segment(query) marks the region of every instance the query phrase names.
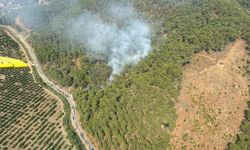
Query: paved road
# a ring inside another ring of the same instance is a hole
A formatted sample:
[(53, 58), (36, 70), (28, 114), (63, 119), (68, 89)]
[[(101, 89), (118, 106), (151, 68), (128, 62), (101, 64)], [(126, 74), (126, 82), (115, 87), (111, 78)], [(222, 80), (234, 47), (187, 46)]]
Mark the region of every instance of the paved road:
[(40, 64), (37, 59), (33, 49), (31, 45), (27, 42), (26, 43), (26, 39), (16, 32), (16, 30), (11, 27), (5, 27), (4, 25), (4, 27), (9, 34), (12, 35), (12, 38), (19, 43), (19, 44), (25, 46), (23, 47), (26, 52), (31, 57), (29, 61), (36, 69), (38, 73), (44, 82), (49, 86), (62, 95), (66, 98), (70, 105), (71, 111), (71, 121), (74, 128), (81, 140), (83, 142), (87, 149), (92, 150), (94, 150), (95, 149), (93, 145), (90, 141), (88, 137), (86, 135), (84, 131), (81, 127), (78, 114), (76, 108), (76, 104), (73, 98), (72, 94), (68, 93), (67, 91), (63, 90), (63, 88), (56, 84), (47, 77), (44, 73), (42, 69)]

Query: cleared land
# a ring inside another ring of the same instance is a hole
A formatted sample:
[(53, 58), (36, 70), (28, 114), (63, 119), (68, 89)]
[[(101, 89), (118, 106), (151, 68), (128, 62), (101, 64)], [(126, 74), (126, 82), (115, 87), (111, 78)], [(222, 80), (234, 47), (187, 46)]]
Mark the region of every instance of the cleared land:
[(247, 55), (245, 49), (246, 43), (241, 40), (237, 40), (236, 42), (226, 47), (224, 51), (220, 52), (212, 52), (208, 53), (204, 52), (198, 53), (193, 59), (192, 63), (186, 66), (184, 72), (183, 80), (178, 103), (176, 105), (176, 109), (178, 116), (175, 129), (172, 134), (173, 137), (172, 142), (174, 149), (224, 149), (228, 143), (234, 140), (235, 136), (239, 131), (239, 128), (244, 117), (244, 111), (247, 107), (247, 101), (249, 97), (248, 92), (248, 82), (247, 77), (244, 76), (244, 71), (243, 67), (247, 64)]
[[(74, 148), (66, 137), (62, 124), (64, 115), (62, 105), (58, 98), (52, 95), (35, 82), (29, 68), (17, 68), (13, 69), (0, 69), (0, 143), (0, 149), (74, 149)], [(0, 55), (3, 56), (19, 59), (23, 59), (25, 62), (24, 55), (19, 49), (17, 44), (13, 41), (0, 29)]]

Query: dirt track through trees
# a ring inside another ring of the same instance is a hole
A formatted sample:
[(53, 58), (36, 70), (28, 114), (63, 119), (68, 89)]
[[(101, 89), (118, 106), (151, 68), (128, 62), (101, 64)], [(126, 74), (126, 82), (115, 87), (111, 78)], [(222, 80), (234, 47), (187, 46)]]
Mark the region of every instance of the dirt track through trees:
[(176, 123), (176, 127), (172, 134), (172, 141), (173, 149), (179, 149), (183, 148), (190, 149), (223, 149), (226, 147), (227, 143), (233, 140), (238, 132), (244, 115), (244, 111), (247, 107), (247, 99), (249, 98), (248, 91), (248, 83), (247, 78), (243, 76), (244, 72), (243, 66), (246, 64), (247, 55), (245, 49), (246, 43), (240, 39), (235, 42), (227, 46), (223, 52), (202, 52), (195, 55), (191, 64), (185, 66), (182, 86), (176, 107), (178, 118)]

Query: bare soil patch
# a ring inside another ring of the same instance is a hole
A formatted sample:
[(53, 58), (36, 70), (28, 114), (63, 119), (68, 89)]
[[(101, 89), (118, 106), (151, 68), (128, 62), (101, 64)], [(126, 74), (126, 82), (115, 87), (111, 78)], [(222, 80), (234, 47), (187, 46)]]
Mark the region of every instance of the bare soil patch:
[(5, 76), (0, 74), (0, 80), (5, 80), (6, 77)]
[(81, 62), (79, 56), (75, 61), (75, 66), (79, 69), (81, 69)]
[(224, 51), (220, 52), (202, 52), (195, 55), (191, 64), (185, 66), (182, 84), (182, 88), (176, 105), (176, 109), (178, 116), (175, 129), (172, 133), (172, 138), (171, 142), (174, 149), (222, 149), (226, 148), (227, 143), (232, 141), (239, 131), (239, 128), (244, 117), (244, 111), (247, 107), (247, 99), (249, 98), (248, 91), (248, 82), (247, 78), (243, 76), (244, 72), (243, 66), (246, 65), (246, 61), (247, 55), (245, 49), (246, 44), (243, 40), (238, 40), (226, 47)]

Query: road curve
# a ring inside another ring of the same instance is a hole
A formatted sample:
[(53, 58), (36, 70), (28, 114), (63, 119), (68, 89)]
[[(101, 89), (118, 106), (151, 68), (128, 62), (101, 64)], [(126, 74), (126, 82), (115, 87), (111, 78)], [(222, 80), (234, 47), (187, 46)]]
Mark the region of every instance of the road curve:
[(67, 100), (70, 105), (71, 110), (71, 114), (70, 118), (73, 126), (76, 132), (85, 146), (88, 150), (93, 150), (95, 149), (93, 145), (90, 141), (85, 132), (82, 128), (80, 124), (79, 117), (76, 108), (76, 104), (73, 98), (72, 94), (71, 94), (64, 90), (63, 89), (62, 87), (56, 84), (47, 77), (44, 73), (38, 60), (37, 59), (33, 48), (26, 40), (27, 36), (26, 38), (22, 37), (20, 34), (19, 35), (15, 29), (9, 26), (0, 26), (2, 27), (8, 32), (11, 37), (12, 38), (21, 46), (22, 46), (25, 51), (25, 53), (28, 53), (31, 58), (28, 57), (28, 59), (29, 63), (35, 67), (39, 75), (43, 81), (45, 83), (57, 92), (64, 96)]

